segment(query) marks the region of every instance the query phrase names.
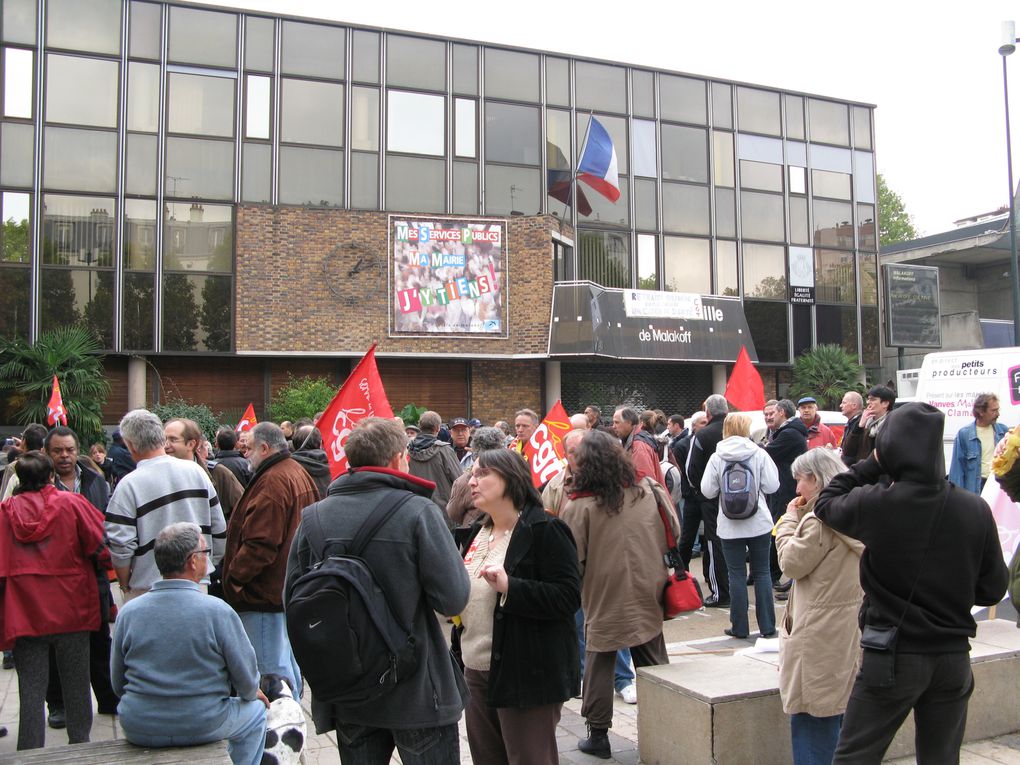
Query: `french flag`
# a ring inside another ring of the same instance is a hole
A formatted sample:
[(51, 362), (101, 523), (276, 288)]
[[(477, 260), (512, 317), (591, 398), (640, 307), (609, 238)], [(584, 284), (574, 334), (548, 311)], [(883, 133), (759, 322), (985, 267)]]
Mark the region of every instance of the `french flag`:
[(578, 179), (583, 181), (612, 202), (616, 202), (620, 197), (617, 156), (611, 137), (602, 124), (592, 116), (590, 121), (587, 139), (578, 167)]

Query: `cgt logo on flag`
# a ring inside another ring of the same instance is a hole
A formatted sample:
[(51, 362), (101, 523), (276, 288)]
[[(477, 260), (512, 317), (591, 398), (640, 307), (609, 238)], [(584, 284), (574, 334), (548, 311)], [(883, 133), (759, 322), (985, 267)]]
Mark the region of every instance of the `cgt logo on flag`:
[(569, 417), (561, 402), (557, 401), (534, 432), (524, 448), (524, 456), (530, 468), (533, 484), (537, 488), (543, 485), (565, 469), (565, 454), (563, 444), (563, 437), (570, 429)]
[(52, 383), (52, 393), (47, 405), (47, 423), (53, 426), (59, 425), (67, 426), (67, 418), (66, 411), (63, 404), (58, 380), (55, 374)]
[(251, 430), (258, 422), (253, 407), (253, 403), (250, 402), (235, 429), (235, 432), (246, 432)]

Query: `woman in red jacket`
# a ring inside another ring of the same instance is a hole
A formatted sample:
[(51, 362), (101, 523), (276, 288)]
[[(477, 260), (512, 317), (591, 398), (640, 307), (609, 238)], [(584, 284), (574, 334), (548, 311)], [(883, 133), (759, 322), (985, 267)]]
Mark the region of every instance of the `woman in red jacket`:
[(18, 750), (43, 747), (45, 738), (44, 699), (48, 678), (50, 645), (54, 648), (64, 695), (69, 743), (88, 742), (93, 717), (89, 684), (89, 632), (100, 628), (99, 602), (94, 558), (103, 548), (103, 516), (92, 504), (76, 493), (59, 491), (52, 485), (53, 464), (47, 455), (31, 451), (18, 459), (15, 468), (20, 484), (14, 496), (0, 504), (0, 648), (13, 648), (15, 665), (18, 675), (20, 708)]

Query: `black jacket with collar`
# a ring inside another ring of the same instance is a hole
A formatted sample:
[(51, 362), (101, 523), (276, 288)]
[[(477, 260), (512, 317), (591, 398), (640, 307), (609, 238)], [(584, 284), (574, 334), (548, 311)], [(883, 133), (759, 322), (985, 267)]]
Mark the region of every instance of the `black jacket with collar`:
[(787, 505), (796, 495), (796, 481), (791, 471), (791, 466), (796, 458), (807, 451), (807, 430), (800, 418), (795, 415), (786, 421), (774, 434), (772, 438), (764, 448), (774, 462), (779, 473), (780, 487), (776, 492), (768, 496), (767, 501), (772, 517), (776, 519), (785, 512)]
[(701, 494), (700, 485), (708, 462), (722, 438), (723, 425), (725, 417), (721, 416), (715, 417), (693, 437), (690, 445), (685, 472), (692, 492), (691, 498), (701, 501), (709, 501)]

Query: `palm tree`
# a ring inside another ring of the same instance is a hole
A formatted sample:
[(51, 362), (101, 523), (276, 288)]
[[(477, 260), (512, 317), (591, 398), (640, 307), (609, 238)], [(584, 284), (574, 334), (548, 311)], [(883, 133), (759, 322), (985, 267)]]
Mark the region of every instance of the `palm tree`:
[(789, 397), (795, 401), (800, 397), (809, 396), (816, 398), (819, 409), (836, 410), (845, 393), (851, 390), (862, 392), (864, 388), (860, 381), (862, 368), (856, 357), (847, 353), (841, 346), (833, 344), (822, 344), (799, 356), (794, 363), (792, 383), (789, 392)]
[(57, 328), (42, 334), (32, 346), (22, 339), (0, 339), (0, 391), (9, 391), (9, 408), (15, 421), (21, 424), (45, 423), (53, 376), (57, 375), (70, 427), (76, 431), (82, 443), (89, 444), (102, 434), (102, 409), (111, 390), (103, 369), (100, 343), (91, 331), (79, 325)]

